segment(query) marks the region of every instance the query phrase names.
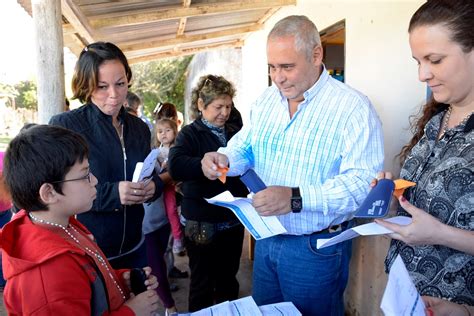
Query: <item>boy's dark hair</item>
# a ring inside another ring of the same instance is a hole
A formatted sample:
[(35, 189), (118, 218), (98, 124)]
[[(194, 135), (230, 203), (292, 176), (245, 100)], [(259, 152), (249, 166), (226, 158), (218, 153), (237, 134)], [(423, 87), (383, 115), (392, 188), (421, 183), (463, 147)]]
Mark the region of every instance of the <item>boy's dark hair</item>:
[[(76, 162), (81, 162), (88, 157), (88, 145), (81, 135), (61, 127), (46, 125), (38, 125), (29, 128), (19, 133), (9, 144), (4, 159), (4, 176), (6, 185), (16, 206), (27, 211), (48, 210), (47, 206), (42, 203), (39, 197), (39, 191), (42, 184), (64, 180), (65, 176)], [(58, 193), (62, 194), (61, 183), (54, 183), (53, 186)]]
[(140, 104), (141, 104), (141, 100), (139, 96), (138, 95), (134, 93), (129, 91), (126, 98), (127, 98), (128, 108), (132, 108), (133, 111), (137, 111)]

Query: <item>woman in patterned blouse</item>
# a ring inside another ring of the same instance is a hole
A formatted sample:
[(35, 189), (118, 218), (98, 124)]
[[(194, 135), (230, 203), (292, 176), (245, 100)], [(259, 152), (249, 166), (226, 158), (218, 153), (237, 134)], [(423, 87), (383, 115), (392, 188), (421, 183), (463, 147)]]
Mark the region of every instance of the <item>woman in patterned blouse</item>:
[[(403, 148), (400, 156), (405, 160), (399, 177), (418, 183), (400, 198), (399, 215), (412, 215), (413, 223), (407, 226), (393, 225), (383, 221), (376, 221), (395, 232), (385, 263), (388, 271), (396, 256), (400, 254), (420, 294), (448, 299), (461, 304), (474, 305), (474, 116), (474, 2), (470, 0), (431, 0), (422, 5), (412, 17), (409, 27), (409, 39), (413, 57), (418, 63), (420, 81), (427, 83), (432, 92), (432, 99), (423, 109), (423, 113), (414, 126), (414, 136), (408, 145)], [(379, 176), (391, 177), (388, 173)]]

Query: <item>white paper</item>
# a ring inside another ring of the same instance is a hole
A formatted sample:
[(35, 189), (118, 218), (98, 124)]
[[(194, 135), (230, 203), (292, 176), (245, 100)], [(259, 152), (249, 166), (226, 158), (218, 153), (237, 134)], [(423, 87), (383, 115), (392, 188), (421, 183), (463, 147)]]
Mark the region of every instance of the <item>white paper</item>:
[(232, 311), (232, 315), (238, 316), (239, 315), (252, 315), (258, 316), (262, 315), (256, 303), (252, 297), (253, 296), (246, 296), (248, 297), (241, 298), (230, 302), (230, 304)]
[(184, 316), (239, 316), (243, 315), (262, 316), (262, 314), (259, 309), (255, 302), (251, 296), (248, 296), (243, 298), (232, 301), (226, 301), (210, 307), (191, 313), (180, 313), (177, 315)]
[[(394, 232), (374, 222), (365, 224), (351, 228), (332, 238), (328, 239), (317, 239), (317, 247), (318, 249), (326, 247), (360, 236), (379, 235), (392, 233)], [(406, 225), (410, 224), (412, 219), (410, 217), (402, 216), (397, 216), (391, 218), (385, 219), (386, 221), (401, 225)]]
[(139, 177), (140, 177), (141, 172), (143, 168), (143, 162), (137, 162), (133, 175), (132, 180), (132, 182), (138, 182)]
[(248, 198), (234, 198), (232, 194), (228, 191), (226, 191), (210, 199), (206, 199), (209, 203), (228, 208), (233, 211), (241, 222), (255, 239), (258, 240), (276, 235), (287, 232), (276, 216), (260, 216), (252, 205), (252, 200)]
[(231, 307), (229, 301), (226, 301), (210, 307), (209, 307), (193, 313), (191, 313), (191, 315), (196, 316), (229, 316), (233, 315)]
[(302, 315), (295, 306), (292, 302), (280, 302), (282, 303), (278, 303), (260, 306), (259, 308), (263, 316), (302, 316)]
[(139, 182), (151, 176), (153, 172), (155, 164), (156, 161), (159, 153), (159, 148), (154, 148), (148, 155), (145, 159), (144, 162), (138, 162), (136, 165), (133, 175), (132, 182)]
[(382, 299), (381, 306), (380, 306), (386, 316), (425, 316), (425, 306), (420, 295), (417, 291), (399, 254), (391, 267), (386, 288)]

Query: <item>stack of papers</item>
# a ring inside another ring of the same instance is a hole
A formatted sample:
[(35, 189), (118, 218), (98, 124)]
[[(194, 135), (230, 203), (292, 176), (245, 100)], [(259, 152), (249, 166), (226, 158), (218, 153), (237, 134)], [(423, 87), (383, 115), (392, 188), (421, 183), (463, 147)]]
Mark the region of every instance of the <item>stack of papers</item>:
[(228, 301), (191, 313), (180, 313), (179, 316), (206, 316), (210, 315), (215, 316), (238, 316), (242, 315), (263, 316), (300, 316), (302, 315), (294, 305), (292, 302), (285, 302), (266, 305), (258, 307), (257, 305), (251, 296), (232, 301)]

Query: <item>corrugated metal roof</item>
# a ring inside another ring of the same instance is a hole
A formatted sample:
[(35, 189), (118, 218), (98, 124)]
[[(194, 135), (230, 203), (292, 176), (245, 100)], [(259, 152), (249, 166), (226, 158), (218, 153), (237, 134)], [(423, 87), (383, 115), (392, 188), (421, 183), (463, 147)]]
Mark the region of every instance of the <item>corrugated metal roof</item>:
[[(295, 5), (297, 0), (260, 0), (242, 1), (226, 0), (222, 1), (212, 0), (68, 0), (62, 2), (64, 44), (74, 53), (78, 55), (85, 45), (98, 40), (113, 42), (123, 50), (131, 63), (155, 59), (196, 53), (204, 50), (233, 47), (241, 47), (249, 33), (262, 29), (264, 23), (282, 6)], [(31, 0), (16, 0), (31, 15)], [(84, 34), (82, 30), (89, 30), (88, 34)]]

